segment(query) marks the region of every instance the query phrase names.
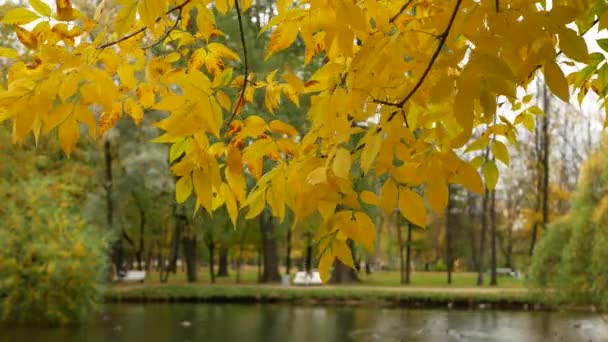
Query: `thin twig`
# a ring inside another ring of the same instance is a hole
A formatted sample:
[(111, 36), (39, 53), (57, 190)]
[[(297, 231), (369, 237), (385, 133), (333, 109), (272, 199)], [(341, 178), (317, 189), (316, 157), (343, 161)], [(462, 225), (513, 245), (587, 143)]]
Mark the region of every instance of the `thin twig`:
[[(149, 27), (143, 27), (119, 39), (101, 45), (96, 48), (101, 50), (129, 39), (137, 35), (146, 31)], [(160, 22), (163, 17), (172, 13), (176, 11), (180, 11), (180, 15), (182, 10), (191, 0), (185, 0), (184, 2), (168, 10), (162, 17), (158, 17), (155, 21), (155, 23)]]
[(162, 37), (160, 37), (157, 41), (150, 45), (142, 48), (143, 49), (149, 49), (154, 47), (160, 44), (174, 31), (181, 20), (182, 16), (182, 9), (180, 8), (178, 12), (178, 15), (174, 23), (174, 25), (165, 32)]
[(236, 103), (232, 114), (230, 118), (227, 123), (229, 125), (237, 113), (238, 108), (240, 107), (241, 101), (243, 101), (248, 81), (247, 82), (248, 74), (248, 64), (247, 49), (244, 36), (244, 31), (243, 29), (241, 12), (239, 4), (239, 0), (234, 0), (235, 4), (235, 9), (236, 9), (239, 27), (241, 42), (243, 50), (244, 70), (244, 77), (242, 89), (239, 97)]
[(398, 12), (389, 19), (389, 23), (393, 23), (407, 8), (408, 6), (412, 4), (414, 0), (408, 0), (400, 9)]
[[(438, 57), (446, 41), (455, 20), (457, 14), (459, 10), (462, 0), (457, 0), (456, 4), (449, 21), (447, 26), (443, 33), (439, 36), (440, 38), (439, 42), (427, 66), (422, 75), (417, 82), (410, 92), (406, 95), (404, 99), (400, 101), (397, 105), (398, 107), (402, 107), (416, 92), (420, 87), (429, 73), (431, 69)], [(397, 113), (398, 112), (393, 112), (388, 119), (388, 121), (392, 120)]]

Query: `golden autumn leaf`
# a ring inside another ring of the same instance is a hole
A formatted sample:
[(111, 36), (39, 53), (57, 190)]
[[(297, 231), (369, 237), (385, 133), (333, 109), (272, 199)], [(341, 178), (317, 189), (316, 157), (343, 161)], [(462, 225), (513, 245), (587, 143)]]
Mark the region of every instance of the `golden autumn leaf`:
[(349, 151), (343, 148), (338, 148), (335, 155), (332, 165), (332, 170), (334, 174), (338, 177), (343, 178), (348, 178), (350, 174), (351, 162), (351, 156)]
[(399, 209), (403, 217), (412, 223), (418, 226), (422, 227), (426, 227), (426, 207), (422, 198), (422, 197), (413, 191), (405, 187), (401, 187), (399, 190)]
[(298, 33), (298, 26), (297, 22), (293, 21), (288, 21), (280, 24), (272, 33), (268, 45), (265, 60), (269, 59), (272, 55), (289, 47), (293, 42), (296, 38)]
[(56, 7), (57, 19), (59, 20), (66, 21), (70, 21), (74, 19), (74, 12), (70, 0), (56, 0)]
[(1, 22), (5, 24), (23, 25), (31, 22), (41, 17), (39, 15), (27, 9), (23, 8), (14, 8), (16, 9), (9, 10), (2, 18)]
[(556, 62), (552, 61), (547, 61), (544, 66), (544, 73), (547, 84), (552, 92), (561, 99), (566, 102), (569, 102), (569, 96), (570, 98), (568, 83), (566, 78), (563, 72)]

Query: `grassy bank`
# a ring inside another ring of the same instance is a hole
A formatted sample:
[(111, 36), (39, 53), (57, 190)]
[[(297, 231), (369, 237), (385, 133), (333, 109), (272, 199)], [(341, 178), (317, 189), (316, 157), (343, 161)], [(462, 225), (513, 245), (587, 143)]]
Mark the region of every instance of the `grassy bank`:
[(505, 277), (500, 278), (498, 287), (476, 287), (476, 273), (454, 273), (452, 285), (447, 285), (445, 273), (431, 272), (420, 272), (412, 274), (412, 284), (405, 286), (399, 285), (399, 273), (387, 271), (374, 273), (370, 275), (361, 275), (361, 282), (355, 285), (306, 287), (271, 285), (260, 285), (256, 283), (257, 276), (254, 268), (241, 273), (241, 284), (235, 284), (234, 278), (217, 278), (217, 284), (210, 284), (204, 276), (195, 283), (187, 283), (183, 274), (179, 272), (171, 277), (167, 283), (160, 283), (157, 274), (151, 273), (144, 284), (118, 284), (107, 289), (105, 297), (108, 302), (204, 302), (227, 303), (288, 303), (309, 304), (372, 305), (414, 307), (492, 308), (519, 309), (529, 309), (541, 306), (536, 298), (525, 289), (519, 280)]

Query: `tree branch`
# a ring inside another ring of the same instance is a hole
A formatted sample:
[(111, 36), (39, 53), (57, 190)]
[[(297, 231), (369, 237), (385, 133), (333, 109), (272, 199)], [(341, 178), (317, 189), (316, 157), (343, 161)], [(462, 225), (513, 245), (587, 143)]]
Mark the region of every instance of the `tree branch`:
[(247, 82), (248, 74), (248, 65), (247, 48), (244, 36), (244, 32), (243, 28), (241, 11), (239, 4), (239, 0), (234, 0), (238, 20), (240, 35), (241, 42), (243, 50), (244, 72), (244, 76), (243, 85), (241, 90), (240, 95), (235, 104), (233, 112), (230, 118), (227, 123), (228, 125), (232, 121), (236, 114), (240, 106), (241, 101), (243, 101), (248, 81)]
[[(405, 98), (398, 103), (397, 106), (401, 107), (413, 96), (423, 83), (425, 79), (428, 75), (431, 69), (438, 57), (446, 41), (455, 20), (457, 14), (459, 10), (462, 0), (457, 0), (456, 4), (449, 21), (447, 26), (441, 35), (439, 35), (440, 39), (438, 44), (426, 68), (421, 76), (418, 81), (412, 89), (405, 97)], [(398, 112), (393, 112), (387, 121), (391, 121)]]
[(182, 16), (182, 9), (180, 8), (178, 12), (178, 15), (174, 23), (174, 25), (165, 32), (162, 37), (160, 37), (157, 41), (150, 45), (142, 48), (143, 49), (149, 49), (154, 47), (160, 44), (174, 31), (181, 20)]
[(415, 0), (408, 0), (400, 9), (398, 12), (389, 19), (389, 23), (393, 23), (413, 2)]
[[(143, 27), (119, 39), (101, 45), (97, 47), (98, 50), (102, 50), (110, 46), (115, 45), (119, 43), (129, 39), (137, 35), (146, 31), (148, 27)], [(181, 16), (181, 10), (192, 0), (185, 0), (184, 2), (172, 8), (165, 12), (163, 16), (168, 15), (176, 11), (180, 11), (178, 21)], [(155, 21), (157, 23), (161, 21), (162, 17), (158, 17)]]

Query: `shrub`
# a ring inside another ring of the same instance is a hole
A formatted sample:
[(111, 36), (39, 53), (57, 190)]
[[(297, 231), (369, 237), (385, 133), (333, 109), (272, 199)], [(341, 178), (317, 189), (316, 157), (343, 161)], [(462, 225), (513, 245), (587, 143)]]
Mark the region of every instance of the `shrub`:
[(21, 322), (65, 323), (75, 321), (94, 308), (95, 303), (102, 297), (100, 285), (105, 272), (105, 259), (104, 251), (107, 243), (98, 230), (80, 218), (78, 197), (83, 193), (81, 188), (56, 177), (48, 176), (12, 185), (0, 184), (0, 198), (4, 199), (0, 212), (0, 305), (0, 319)]

